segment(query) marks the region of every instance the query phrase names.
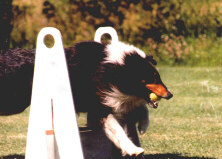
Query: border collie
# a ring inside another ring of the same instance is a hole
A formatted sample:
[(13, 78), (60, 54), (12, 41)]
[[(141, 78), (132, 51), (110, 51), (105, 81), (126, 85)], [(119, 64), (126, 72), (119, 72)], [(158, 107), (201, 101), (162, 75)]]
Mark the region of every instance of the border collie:
[[(147, 126), (147, 116), (148, 110), (145, 105), (147, 104), (156, 109), (157, 103), (150, 99), (149, 94), (154, 93), (160, 98), (170, 99), (172, 95), (162, 81), (158, 72), (155, 67), (156, 63), (152, 56), (148, 56), (141, 50), (133, 46), (121, 42), (105, 45), (92, 41), (78, 43), (71, 47), (65, 49), (69, 72), (76, 110), (78, 112), (88, 112), (87, 121), (89, 126), (94, 127), (103, 127), (105, 133), (115, 146), (120, 149), (123, 155), (139, 155), (145, 151), (140, 146), (138, 136), (135, 127), (137, 121), (142, 121), (139, 125), (139, 130), (144, 131)], [(14, 49), (6, 51), (1, 51), (0, 58), (0, 115), (7, 115), (21, 112), (30, 104), (35, 52), (34, 50)], [(145, 120), (145, 126), (142, 125)]]

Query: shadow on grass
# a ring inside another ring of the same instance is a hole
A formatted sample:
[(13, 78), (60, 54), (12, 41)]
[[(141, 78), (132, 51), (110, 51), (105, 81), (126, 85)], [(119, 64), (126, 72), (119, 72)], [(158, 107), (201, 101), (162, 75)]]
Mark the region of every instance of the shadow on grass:
[(15, 153), (15, 155), (1, 156), (0, 155), (0, 159), (25, 159), (25, 156), (23, 155), (16, 155)]
[(200, 157), (193, 157), (183, 156), (180, 154), (174, 154), (168, 153), (166, 154), (156, 154), (144, 155), (144, 159), (216, 159), (214, 158)]
[[(182, 156), (179, 154), (173, 154), (169, 153), (167, 154), (156, 154), (144, 155), (144, 159), (216, 159), (214, 158), (198, 157), (192, 157)], [(23, 155), (10, 155), (6, 156), (0, 156), (0, 159), (25, 159), (25, 156)]]

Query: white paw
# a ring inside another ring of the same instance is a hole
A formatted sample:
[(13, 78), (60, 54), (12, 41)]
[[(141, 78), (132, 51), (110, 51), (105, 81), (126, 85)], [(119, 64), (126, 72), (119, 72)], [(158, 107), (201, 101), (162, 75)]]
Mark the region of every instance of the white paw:
[(126, 145), (125, 147), (121, 149), (122, 151), (122, 155), (125, 156), (125, 155), (134, 156), (132, 155), (138, 156), (138, 155), (143, 153), (144, 151), (144, 149), (143, 148), (132, 145)]

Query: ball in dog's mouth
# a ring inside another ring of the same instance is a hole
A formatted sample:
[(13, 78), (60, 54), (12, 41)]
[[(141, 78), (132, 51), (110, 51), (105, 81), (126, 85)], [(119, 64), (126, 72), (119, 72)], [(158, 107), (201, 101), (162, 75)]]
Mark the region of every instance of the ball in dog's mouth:
[(148, 103), (150, 107), (151, 107), (156, 109), (158, 106), (158, 102), (161, 98), (154, 93), (150, 93), (149, 95), (149, 99), (150, 99)]

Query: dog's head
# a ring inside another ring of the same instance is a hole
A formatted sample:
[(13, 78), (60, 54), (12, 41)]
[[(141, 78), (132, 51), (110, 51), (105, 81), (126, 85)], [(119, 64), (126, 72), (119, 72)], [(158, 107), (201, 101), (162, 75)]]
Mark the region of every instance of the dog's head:
[[(120, 49), (117, 48), (118, 51), (114, 50), (112, 50), (112, 46), (108, 46), (108, 51), (112, 52), (112, 55), (108, 56), (107, 61), (111, 61), (117, 65), (118, 65), (118, 69), (116, 69), (118, 76), (116, 79), (115, 85), (117, 86), (119, 90), (125, 94), (132, 95), (136, 95), (134, 96), (140, 97), (146, 100), (150, 106), (156, 108), (158, 104), (150, 99), (150, 93), (154, 93), (160, 98), (170, 99), (173, 95), (172, 94), (163, 83), (157, 70), (155, 67), (156, 63), (152, 56), (146, 56), (146, 54), (137, 48), (132, 46), (120, 43), (119, 46)], [(113, 51), (117, 51), (114, 54)]]

